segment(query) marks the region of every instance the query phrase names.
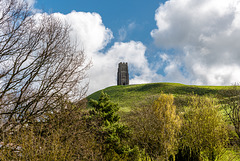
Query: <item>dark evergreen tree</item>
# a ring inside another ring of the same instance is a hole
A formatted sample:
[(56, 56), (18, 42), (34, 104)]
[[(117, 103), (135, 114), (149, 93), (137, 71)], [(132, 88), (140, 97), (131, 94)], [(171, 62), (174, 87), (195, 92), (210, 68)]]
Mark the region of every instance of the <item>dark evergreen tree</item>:
[(96, 141), (98, 146), (101, 150), (102, 154), (101, 159), (108, 160), (117, 160), (122, 159), (131, 160), (135, 159), (138, 160), (139, 155), (139, 151), (137, 147), (133, 148), (129, 147), (127, 143), (127, 142), (130, 137), (130, 130), (128, 126), (124, 125), (119, 122), (120, 118), (118, 114), (116, 113), (119, 109), (119, 108), (118, 104), (111, 102), (108, 95), (106, 93), (102, 92), (98, 100), (90, 100), (90, 104), (93, 108), (94, 109), (90, 110), (90, 115), (89, 119), (90, 123), (89, 125), (92, 131), (94, 131), (96, 135)]

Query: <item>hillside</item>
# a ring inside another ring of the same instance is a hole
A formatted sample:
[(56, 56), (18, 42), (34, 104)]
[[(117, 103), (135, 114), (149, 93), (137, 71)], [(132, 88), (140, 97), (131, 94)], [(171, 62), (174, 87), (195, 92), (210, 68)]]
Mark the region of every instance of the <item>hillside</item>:
[[(176, 83), (152, 83), (148, 84), (140, 84), (136, 85), (120, 86), (114, 86), (103, 89), (103, 91), (109, 95), (110, 95), (110, 99), (114, 102), (118, 103), (121, 108), (120, 110), (123, 111), (129, 111), (132, 107), (137, 106), (147, 101), (148, 98), (153, 98), (158, 97), (161, 92), (168, 94), (172, 94), (176, 97), (182, 96), (193, 93), (199, 95), (205, 95), (215, 97), (220, 90), (223, 90), (228, 88), (231, 86), (203, 86), (187, 85)], [(93, 99), (98, 99), (99, 96), (102, 90), (100, 90), (88, 96), (88, 100)]]

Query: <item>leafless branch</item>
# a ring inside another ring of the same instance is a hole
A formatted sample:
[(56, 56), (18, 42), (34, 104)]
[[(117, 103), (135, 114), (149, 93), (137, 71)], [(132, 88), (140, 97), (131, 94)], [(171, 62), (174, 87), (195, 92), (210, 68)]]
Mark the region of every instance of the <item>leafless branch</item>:
[(1, 122), (0, 126), (2, 130), (15, 126), (19, 124), (23, 124), (30, 119), (37, 117), (51, 110), (57, 109), (59, 101), (66, 98), (71, 99), (78, 99), (82, 98), (84, 92), (87, 88), (87, 84), (80, 84), (86, 77), (86, 71), (89, 67), (89, 63), (86, 64), (84, 52), (77, 50), (77, 45), (72, 43), (69, 36), (70, 26), (51, 15), (42, 15), (40, 19), (33, 15), (26, 3), (15, 0), (6, 1), (0, 0), (0, 6), (3, 6), (0, 11), (0, 98), (0, 116)]

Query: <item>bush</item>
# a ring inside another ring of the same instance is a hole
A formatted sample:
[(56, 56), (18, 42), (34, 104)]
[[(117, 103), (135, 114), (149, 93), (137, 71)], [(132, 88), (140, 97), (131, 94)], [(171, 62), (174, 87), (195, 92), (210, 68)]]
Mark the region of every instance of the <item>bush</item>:
[(192, 158), (198, 158), (194, 160), (200, 160), (201, 157), (205, 157), (209, 160), (215, 160), (221, 153), (227, 144), (228, 142), (228, 134), (225, 123), (222, 118), (222, 116), (219, 112), (219, 107), (214, 100), (206, 97), (195, 96), (191, 96), (188, 107), (184, 115), (184, 120), (182, 128), (181, 145), (179, 152), (186, 156), (184, 157), (190, 158), (190, 154)]
[[(9, 134), (3, 139), (4, 145), (0, 151), (0, 160), (97, 160), (95, 155), (99, 154), (98, 153), (98, 149), (95, 149), (95, 139), (93, 134), (87, 128), (86, 120), (84, 119), (84, 115), (86, 115), (81, 108), (85, 107), (85, 104), (83, 104), (79, 107), (77, 107), (71, 103), (67, 102), (63, 102), (62, 106), (58, 112), (49, 113), (43, 117), (36, 120), (33, 120), (27, 124), (17, 131), (13, 133)], [(8, 145), (12, 145), (10, 149)]]

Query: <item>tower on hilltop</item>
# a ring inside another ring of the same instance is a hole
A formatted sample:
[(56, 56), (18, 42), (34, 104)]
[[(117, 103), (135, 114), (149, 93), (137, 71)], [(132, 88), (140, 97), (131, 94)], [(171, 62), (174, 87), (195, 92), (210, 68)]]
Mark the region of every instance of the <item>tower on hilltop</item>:
[(117, 81), (117, 85), (129, 85), (129, 77), (128, 68), (128, 64), (123, 62), (120, 62), (118, 65)]

